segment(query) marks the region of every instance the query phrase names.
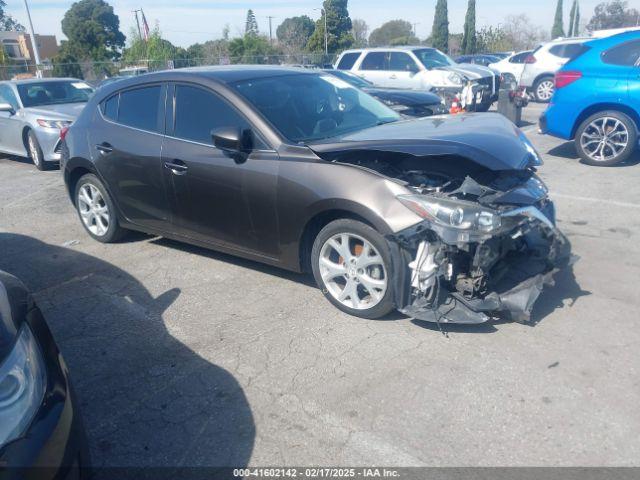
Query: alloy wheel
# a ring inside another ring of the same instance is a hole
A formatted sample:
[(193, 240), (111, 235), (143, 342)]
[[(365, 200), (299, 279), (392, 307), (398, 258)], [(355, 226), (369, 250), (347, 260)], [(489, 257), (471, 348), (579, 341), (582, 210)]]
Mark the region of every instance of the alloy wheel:
[(624, 123), (615, 118), (609, 117), (602, 117), (594, 120), (585, 128), (580, 137), (580, 145), (589, 158), (598, 162), (603, 162), (611, 160), (619, 156), (627, 147), (629, 140), (629, 133)]
[(97, 236), (102, 236), (106, 234), (109, 227), (110, 217), (108, 207), (101, 193), (98, 188), (88, 183), (81, 186), (78, 192), (78, 200), (77, 204), (80, 215), (85, 226), (91, 233)]
[(327, 290), (337, 301), (350, 308), (361, 310), (372, 308), (381, 302), (387, 289), (388, 280), (383, 258), (371, 243), (362, 237), (351, 233), (341, 233), (333, 236), (326, 241), (321, 248), (319, 259), (319, 271), (324, 284)]
[(36, 166), (39, 166), (41, 162), (40, 153), (37, 145), (33, 136), (29, 134), (28, 139), (28, 141), (29, 153), (32, 160)]
[(554, 81), (550, 80), (545, 80), (539, 84), (536, 90), (536, 94), (538, 98), (543, 101), (549, 101), (552, 97), (554, 93), (555, 88)]

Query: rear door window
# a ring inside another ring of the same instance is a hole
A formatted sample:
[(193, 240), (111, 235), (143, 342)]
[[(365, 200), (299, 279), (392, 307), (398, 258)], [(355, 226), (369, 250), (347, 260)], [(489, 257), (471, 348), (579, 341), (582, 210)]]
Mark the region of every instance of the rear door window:
[(550, 48), (549, 52), (554, 55), (561, 58), (566, 59), (571, 59), (575, 58), (583, 52), (586, 48), (580, 43), (573, 43), (571, 44), (566, 44), (556, 45)]
[(360, 67), (361, 70), (387, 70), (388, 65), (387, 60), (387, 52), (369, 52), (364, 59)]
[(633, 66), (637, 64), (640, 58), (640, 40), (636, 40), (634, 41), (626, 42), (610, 49), (604, 52), (601, 57), (603, 62), (609, 64), (623, 66)]
[(408, 54), (403, 52), (390, 52), (389, 57), (389, 70), (394, 71), (404, 71), (417, 72), (418, 70), (417, 66), (415, 62), (412, 57)]
[(337, 65), (337, 69), (344, 70), (350, 70), (353, 66), (361, 54), (360, 52), (355, 52), (349, 53), (344, 54)]
[(158, 115), (160, 107), (161, 85), (154, 85), (120, 92), (120, 96), (117, 120), (121, 124), (147, 131), (156, 132), (160, 132)]

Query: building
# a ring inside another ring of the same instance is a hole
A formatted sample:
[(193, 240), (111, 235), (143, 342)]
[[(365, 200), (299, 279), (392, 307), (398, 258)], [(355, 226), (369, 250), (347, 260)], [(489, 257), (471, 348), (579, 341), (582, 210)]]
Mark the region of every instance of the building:
[[(2, 45), (5, 59), (15, 62), (31, 64), (35, 64), (35, 57), (33, 51), (30, 35), (24, 32), (10, 31), (0, 31), (0, 42)], [(35, 36), (39, 51), (41, 61), (44, 62), (51, 59), (58, 53), (59, 49), (55, 35), (42, 35), (36, 34)]]

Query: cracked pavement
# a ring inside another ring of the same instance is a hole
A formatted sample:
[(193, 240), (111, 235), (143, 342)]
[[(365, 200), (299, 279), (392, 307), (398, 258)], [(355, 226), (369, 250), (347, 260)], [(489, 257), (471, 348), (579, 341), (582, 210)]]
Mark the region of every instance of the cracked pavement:
[[(0, 268), (19, 276), (33, 291), (66, 360), (82, 406), (94, 464), (98, 466), (262, 466), (267, 465), (420, 466), (640, 466), (639, 296), (640, 246), (640, 154), (627, 165), (614, 168), (596, 168), (578, 164), (571, 144), (538, 135), (532, 125), (523, 128), (546, 160), (540, 171), (557, 203), (559, 223), (581, 258), (573, 270), (560, 273), (556, 286), (545, 290), (534, 310), (535, 326), (506, 323), (467, 327), (443, 326), (444, 336), (436, 326), (395, 315), (379, 322), (348, 317), (330, 305), (315, 287), (311, 278), (168, 240), (135, 234), (122, 244), (102, 245), (86, 236), (67, 197), (59, 171), (40, 172), (24, 160), (0, 157)], [(534, 122), (543, 107), (534, 104), (525, 111), (525, 118)]]

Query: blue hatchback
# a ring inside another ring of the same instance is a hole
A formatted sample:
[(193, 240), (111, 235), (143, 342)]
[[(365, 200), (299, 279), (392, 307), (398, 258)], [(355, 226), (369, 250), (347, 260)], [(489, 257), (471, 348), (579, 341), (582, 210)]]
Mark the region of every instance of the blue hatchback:
[(550, 105), (540, 118), (540, 128), (543, 133), (569, 140), (575, 140), (576, 149), (585, 164), (607, 166), (621, 162), (628, 158), (638, 145), (638, 132), (640, 128), (640, 31), (636, 30), (586, 42), (580, 52), (555, 75), (556, 89)]

